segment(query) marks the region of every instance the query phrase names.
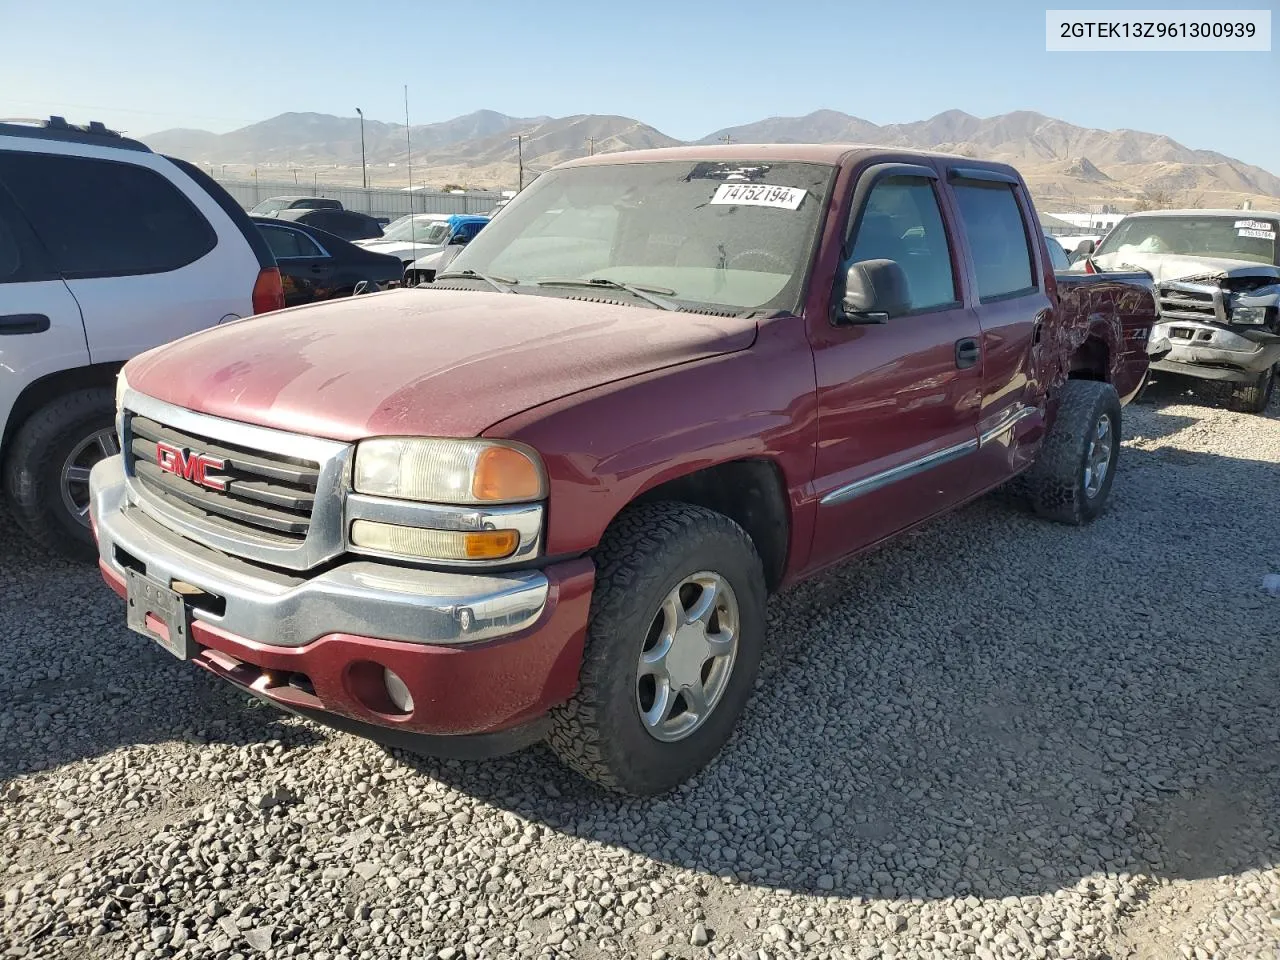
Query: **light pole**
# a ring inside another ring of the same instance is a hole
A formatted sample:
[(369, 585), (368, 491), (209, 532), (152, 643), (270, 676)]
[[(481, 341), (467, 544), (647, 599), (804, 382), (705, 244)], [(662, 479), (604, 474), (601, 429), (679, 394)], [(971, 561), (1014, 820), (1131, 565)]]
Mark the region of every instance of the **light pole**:
[(363, 113), (361, 109), (357, 107), (356, 110), (360, 120), (361, 145), (362, 165), (362, 184), (365, 189), (368, 187), (365, 148), (365, 143)]
[(523, 157), (522, 153), (523, 133), (512, 138), (518, 143), (518, 192), (522, 191), (523, 187)]

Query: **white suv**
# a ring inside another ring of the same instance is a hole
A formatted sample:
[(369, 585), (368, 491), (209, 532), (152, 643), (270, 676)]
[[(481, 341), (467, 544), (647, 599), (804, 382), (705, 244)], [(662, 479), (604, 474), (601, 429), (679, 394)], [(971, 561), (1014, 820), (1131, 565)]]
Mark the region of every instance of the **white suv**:
[(115, 376), (123, 363), (136, 354), (198, 330), (284, 306), (280, 274), (265, 241), (226, 191), (189, 163), (165, 157), (96, 123), (77, 128), (56, 117), (39, 125), (0, 122), (0, 461), (10, 507), (19, 524), (46, 547), (71, 556), (93, 557), (88, 511), (88, 474), (95, 461), (118, 451), (113, 425)]

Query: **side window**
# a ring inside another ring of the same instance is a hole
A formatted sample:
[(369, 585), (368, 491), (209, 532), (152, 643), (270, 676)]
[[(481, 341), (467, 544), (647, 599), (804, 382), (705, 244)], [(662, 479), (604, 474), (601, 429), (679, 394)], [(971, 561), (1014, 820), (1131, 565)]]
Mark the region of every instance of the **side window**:
[(900, 264), (907, 276), (912, 313), (935, 309), (957, 302), (950, 249), (932, 181), (918, 177), (887, 177), (873, 186), (858, 226), (850, 262), (875, 259), (890, 259)]
[(296, 256), (305, 257), (322, 257), (327, 255), (316, 243), (311, 237), (300, 231), (290, 231), (294, 237), (297, 251)]
[(214, 248), (218, 237), (206, 219), (178, 189), (157, 172), (132, 164), (104, 160), (22, 152), (0, 153), (0, 177), (17, 201), (66, 279), (170, 272), (195, 261)]
[(0, 216), (0, 283), (11, 282), (20, 279), (20, 272), (23, 265), (23, 259), (16, 237), (8, 224)]
[(0, 187), (0, 284), (9, 283), (57, 280), (59, 275), (50, 268), (47, 256), (39, 246), (24, 218)]
[(1027, 294), (1036, 289), (1028, 236), (1012, 186), (1008, 184), (970, 181), (954, 184), (955, 196), (975, 264), (979, 299), (985, 301)]
[(263, 225), (258, 225), (274, 257), (278, 260), (303, 256), (299, 249), (298, 238), (303, 236), (299, 231)]
[(1069, 270), (1070, 264), (1065, 251), (1061, 244), (1054, 238), (1046, 236), (1045, 241), (1052, 267), (1056, 271), (1062, 271)]

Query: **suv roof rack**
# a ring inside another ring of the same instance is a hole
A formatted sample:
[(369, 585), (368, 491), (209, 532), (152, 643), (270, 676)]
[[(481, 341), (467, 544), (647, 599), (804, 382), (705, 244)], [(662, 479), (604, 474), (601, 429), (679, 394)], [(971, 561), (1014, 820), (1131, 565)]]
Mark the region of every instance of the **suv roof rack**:
[(10, 120), (0, 120), (0, 136), (24, 137), (34, 139), (90, 144), (146, 152), (152, 152), (148, 146), (139, 141), (122, 136), (119, 132), (109, 129), (99, 121), (92, 121), (84, 126), (72, 125), (62, 116), (52, 116), (46, 121)]

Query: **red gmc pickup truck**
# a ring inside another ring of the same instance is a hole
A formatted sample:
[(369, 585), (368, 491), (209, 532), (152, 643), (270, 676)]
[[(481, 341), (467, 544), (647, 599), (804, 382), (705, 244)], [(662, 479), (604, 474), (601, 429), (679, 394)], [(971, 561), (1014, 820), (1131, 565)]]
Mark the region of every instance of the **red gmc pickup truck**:
[(865, 146), (729, 145), (602, 155), (558, 166), (521, 194), (428, 286), (291, 309), (194, 335), (135, 358), (118, 379), (121, 453), (92, 471), (92, 516), (104, 578), (127, 602), (128, 624), (177, 655), (285, 709), (422, 753), (489, 756), (545, 739), (568, 765), (607, 788), (649, 795), (677, 785), (716, 756), (748, 700), (764, 645), (766, 596), (1022, 475), (1037, 513), (1076, 525), (1100, 514), (1116, 472), (1122, 409), (1144, 379), (1156, 303), (1145, 275), (1054, 276), (1026, 186), (1008, 165)]

